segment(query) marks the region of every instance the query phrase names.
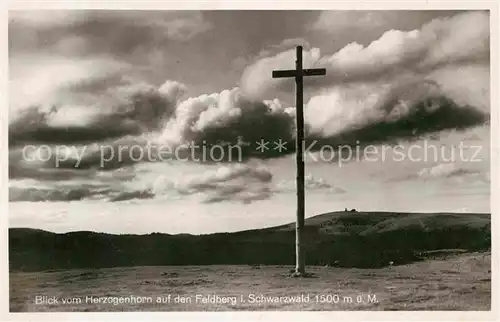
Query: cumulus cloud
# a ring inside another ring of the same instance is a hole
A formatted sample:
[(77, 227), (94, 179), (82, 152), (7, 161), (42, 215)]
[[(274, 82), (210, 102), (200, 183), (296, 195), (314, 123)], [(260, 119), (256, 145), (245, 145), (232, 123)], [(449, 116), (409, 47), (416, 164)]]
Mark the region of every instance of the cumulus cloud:
[[(11, 149), (12, 177), (16, 173), (33, 173), (31, 169), (36, 166), (41, 168), (54, 167), (59, 157), (58, 168), (71, 169), (115, 169), (139, 162), (149, 162), (171, 158), (193, 159), (211, 162), (215, 160), (236, 161), (252, 157), (263, 158), (280, 156), (294, 151), (294, 109), (284, 105), (278, 100), (255, 101), (244, 96), (238, 88), (181, 100), (184, 85), (168, 80), (163, 86), (157, 87), (140, 84), (118, 87), (113, 90), (118, 92), (107, 109), (103, 108), (97, 113), (83, 114), (75, 121), (74, 116), (79, 114), (69, 108), (41, 113), (37, 108), (9, 127), (10, 143), (11, 148), (24, 142), (41, 142), (51, 144), (51, 157), (44, 162), (26, 164), (21, 158), (18, 150)], [(485, 115), (472, 108), (458, 106), (452, 101), (442, 96), (437, 85), (431, 82), (426, 84), (408, 82), (397, 86), (367, 86), (362, 92), (359, 87), (329, 92), (312, 98), (306, 109), (306, 120), (308, 140), (320, 140), (312, 150), (321, 148), (325, 143), (333, 147), (348, 144), (367, 144), (403, 138), (413, 138), (420, 135), (453, 128), (460, 129), (480, 124), (485, 120)], [(270, 148), (264, 151), (258, 150), (256, 144), (262, 139), (271, 143), (281, 140), (286, 143), (287, 150), (282, 151)], [(75, 149), (76, 156), (60, 158), (57, 144), (68, 144)], [(193, 144), (199, 148), (193, 151), (187, 144)], [(219, 147), (213, 154), (211, 148), (215, 145)], [(132, 146), (141, 148), (133, 151)]]
[(236, 201), (241, 201), (247, 203), (255, 200), (266, 199), (272, 195), (268, 185), (272, 179), (272, 175), (268, 169), (261, 166), (252, 166), (244, 164), (237, 164), (233, 165), (222, 166), (213, 171), (207, 171), (198, 176), (191, 176), (176, 183), (175, 187), (181, 194), (203, 194), (203, 202)]
[(179, 103), (175, 111), (175, 115), (170, 120), (156, 142), (162, 143), (183, 144), (187, 142), (201, 143), (206, 142), (214, 144), (226, 143), (234, 145), (238, 144), (239, 137), (248, 142), (254, 143), (262, 138), (271, 140), (280, 138), (285, 140), (291, 138), (293, 120), (286, 109), (279, 100), (258, 101), (247, 98), (238, 87), (218, 93), (189, 98)]
[(467, 105), (472, 106), (486, 113), (490, 113), (490, 68), (489, 64), (473, 64), (471, 65), (465, 65), (457, 67), (449, 66), (438, 70), (434, 72), (430, 72), (428, 78), (436, 82), (439, 86), (444, 95), (453, 99), (459, 106)]
[(166, 96), (171, 98), (176, 102), (180, 100), (180, 99), (184, 94), (187, 88), (186, 85), (176, 81), (170, 80), (168, 80), (160, 86), (158, 90), (161, 93)]
[[(168, 80), (160, 86), (137, 82), (120, 78), (118, 82), (113, 82), (111, 86), (104, 86), (100, 78), (95, 85), (89, 81), (70, 83), (59, 89), (60, 105), (40, 104), (21, 109), (9, 125), (9, 178), (21, 178), (80, 177), (76, 170), (84, 174), (90, 169), (108, 170), (125, 167), (131, 164), (148, 160), (137, 153), (143, 153), (148, 142), (148, 135), (156, 130), (160, 130), (173, 114), (178, 102), (185, 90), (185, 85), (175, 81)], [(27, 145), (44, 144), (45, 150), (31, 149), (32, 154), (42, 151), (45, 155), (23, 155), (22, 148)], [(130, 150), (131, 146), (141, 147), (142, 150)], [(55, 169), (61, 173), (47, 172), (47, 169)]]
[[(446, 18), (438, 18), (417, 29), (408, 31), (388, 30), (378, 39), (366, 46), (356, 43), (350, 43), (332, 55), (322, 55), (316, 47), (304, 52), (304, 68), (323, 67), (327, 69), (327, 77), (310, 77), (305, 80), (306, 88), (312, 95), (305, 105), (306, 124), (309, 136), (325, 138), (330, 142), (351, 144), (358, 140), (365, 142), (377, 142), (390, 140), (394, 138), (411, 138), (426, 133), (452, 128), (461, 129), (486, 123), (489, 117), (489, 17), (487, 12), (466, 12)], [(246, 69), (242, 77), (242, 90), (252, 97), (262, 97), (277, 89), (293, 89), (293, 80), (271, 79), (271, 70), (293, 68), (295, 54), (292, 49), (260, 60)]]
[(30, 169), (24, 168), (22, 172), (18, 172), (15, 177), (18, 180), (13, 180), (9, 181), (9, 201), (52, 201), (91, 200), (109, 200), (121, 195), (130, 193), (126, 188), (126, 182), (133, 179), (135, 174), (125, 167), (108, 173), (92, 170), (59, 169), (39, 168), (34, 167)]
[(330, 11), (322, 11), (317, 19), (308, 25), (310, 30), (323, 32), (329, 35), (335, 36), (336, 39), (346, 34), (350, 37), (358, 33), (364, 34), (381, 33), (390, 27), (400, 29), (405, 29), (419, 27), (422, 23), (422, 21), (431, 20), (441, 16), (445, 16), (455, 14), (460, 11), (432, 10), (425, 11), (385, 10), (378, 10), (374, 11), (370, 10), (332, 10)]
[(57, 201), (62, 201), (81, 200), (89, 197), (92, 193), (92, 189), (85, 187), (76, 186), (71, 189), (62, 189), (35, 187), (25, 187), (21, 188), (17, 187), (13, 187), (9, 188), (9, 201), (13, 202), (26, 201), (38, 202)]
[[(438, 18), (417, 29), (408, 31), (394, 30), (387, 31), (378, 39), (365, 46), (356, 42), (350, 43), (332, 55), (320, 55), (319, 49), (314, 48), (304, 54), (304, 68), (323, 67), (327, 69), (327, 76), (312, 79), (307, 82), (316, 87), (329, 87), (340, 84), (359, 82), (377, 81), (383, 78), (393, 77), (402, 75), (427, 73), (432, 70), (454, 64), (476, 64), (489, 62), (489, 15), (485, 12), (467, 12), (447, 18)], [(242, 89), (254, 96), (262, 96), (270, 88), (275, 88), (288, 82), (282, 79), (271, 79), (270, 74), (273, 69), (292, 68), (295, 59), (293, 51), (287, 51), (272, 57), (265, 58), (248, 67), (242, 77)]]
[[(322, 11), (317, 20), (312, 23), (310, 27), (311, 29), (335, 33), (339, 33), (344, 32), (352, 28), (368, 29), (373, 28), (377, 28), (383, 26), (387, 23), (387, 19), (396, 20), (395, 12), (385, 11), (376, 12), (378, 11)], [(353, 27), (352, 21), (356, 21)]]
[(241, 69), (239, 68), (245, 67), (254, 63), (264, 58), (268, 57), (273, 56), (281, 52), (291, 50), (289, 49), (294, 48), (299, 45), (303, 46), (304, 49), (309, 50), (311, 47), (308, 41), (302, 38), (289, 38), (284, 40), (278, 44), (269, 46), (261, 50), (257, 55), (249, 57), (238, 57), (234, 59), (232, 64), (234, 68)]
[(480, 124), (486, 120), (482, 110), (474, 106), (458, 105), (452, 100), (448, 99), (438, 83), (430, 79), (414, 78), (401, 78), (398, 83), (373, 83), (342, 86), (336, 86), (311, 98), (305, 107), (305, 118), (311, 135), (322, 137), (330, 137), (353, 131), (360, 135), (359, 140), (371, 139), (361, 136), (360, 132), (369, 131), (371, 135), (381, 136), (382, 140), (392, 137), (406, 137), (405, 131), (411, 131), (416, 136), (426, 132), (430, 132), (442, 130), (449, 128), (463, 128)]
[[(176, 147), (187, 143), (241, 147), (242, 157), (273, 157), (294, 152), (295, 108), (284, 105), (279, 99), (265, 100), (258, 98), (261, 92), (279, 85), (270, 78), (271, 70), (294, 68), (294, 49), (258, 61), (244, 72), (242, 78), (242, 87), (183, 99), (186, 86), (170, 79), (159, 86), (148, 84), (119, 71), (122, 66), (106, 67), (104, 61), (96, 66), (81, 64), (69, 65), (64, 62), (46, 69), (45, 73), (54, 73), (59, 66), (63, 72), (60, 78), (51, 79), (45, 89), (34, 81), (25, 83), (23, 88), (35, 87), (40, 89), (32, 99), (24, 101), (22, 92), (17, 95), (20, 108), (9, 126), (9, 146), (14, 148), (25, 142), (43, 142), (53, 145), (75, 143), (80, 151), (85, 150), (78, 168), (89, 169), (100, 166), (101, 156), (97, 144), (110, 145), (107, 153), (116, 155), (122, 145), (164, 145)], [(319, 49), (306, 47), (304, 67), (326, 66), (332, 76), (308, 82), (318, 90), (307, 102), (305, 108), (307, 140), (320, 139), (321, 143), (332, 145), (381, 142), (404, 138), (411, 139), (424, 134), (450, 129), (462, 129), (486, 123), (489, 117), (489, 68), (483, 63), (488, 61), (488, 15), (483, 12), (471, 12), (432, 21), (418, 30), (406, 31), (390, 30), (366, 47), (355, 43), (348, 45), (333, 55), (321, 56)], [(30, 169), (34, 167), (47, 168), (54, 160), (41, 164), (28, 166), (19, 160), (18, 151), (12, 148), (13, 174), (34, 173)], [(287, 143), (287, 151), (268, 150), (263, 152), (258, 151), (255, 144), (262, 139), (269, 142), (281, 140)], [(127, 154), (124, 158), (106, 163), (106, 169), (120, 168), (136, 162)], [(30, 68), (16, 70), (14, 80), (21, 83)], [(76, 158), (70, 158), (59, 165), (66, 169), (75, 168)], [(302, 41), (294, 38), (276, 47), (283, 48)], [(466, 41), (456, 35), (463, 35)]]
[[(272, 183), (272, 174), (260, 165), (223, 163), (216, 167), (209, 159), (206, 172), (175, 179), (147, 168), (153, 165), (146, 159), (134, 159), (126, 148), (124, 155), (119, 152), (122, 147), (164, 145), (174, 148), (186, 143), (240, 146), (244, 158), (268, 158), (294, 152), (295, 108), (277, 99), (274, 92), (268, 96), (262, 94), (271, 90), (292, 89), (293, 81), (271, 79), (271, 70), (294, 68), (295, 50), (289, 48), (298, 44), (304, 45), (304, 68), (326, 67), (327, 77), (309, 78), (306, 82), (307, 92), (314, 95), (306, 100), (305, 113), (307, 140), (319, 140), (318, 149), (324, 144), (332, 145), (386, 142), (395, 139), (413, 139), (423, 134), (452, 129), (462, 129), (484, 124), (489, 118), (489, 20), (486, 12), (473, 12), (435, 20), (415, 30), (388, 30), (370, 44), (351, 43), (333, 54), (322, 53), (303, 39), (287, 39), (258, 53), (256, 62), (244, 71), (240, 87), (184, 99), (186, 85), (173, 80), (153, 84), (142, 82), (140, 71), (166, 67), (145, 54), (160, 54), (158, 61), (166, 61), (162, 46), (173, 41), (182, 42), (210, 29), (199, 13), (186, 13), (185, 17), (165, 17), (149, 13), (149, 20), (129, 18), (135, 24), (123, 23), (123, 15), (93, 13), (76, 17), (63, 17), (59, 20), (12, 16), (10, 29), (11, 71), (9, 142), (9, 177), (14, 179), (10, 197), (12, 201), (35, 200), (101, 200), (118, 202), (134, 199), (169, 198), (188, 196), (201, 198), (202, 203), (236, 201), (245, 203), (269, 198), (272, 194), (295, 191), (295, 181)], [(475, 172), (456, 165), (445, 164), (423, 169), (412, 177), (420, 179), (456, 177)], [(48, 143), (52, 156), (46, 161), (27, 162), (20, 156), (22, 143)], [(306, 179), (306, 188), (339, 194), (346, 191), (310, 174)], [(109, 59), (107, 55), (127, 54), (131, 52), (151, 69), (133, 72), (129, 64)], [(271, 149), (260, 153), (255, 144), (262, 139), (271, 143)], [(272, 141), (286, 141), (287, 151), (272, 150)], [(48, 55), (35, 58), (28, 53), (33, 47), (41, 48)], [(108, 146), (104, 158), (115, 156), (102, 167), (101, 146)], [(73, 146), (75, 151), (56, 150), (58, 143)], [(68, 157), (55, 168), (56, 153), (64, 154)], [(22, 35), (18, 34), (20, 24), (35, 28)], [(383, 25), (383, 20), (369, 21), (365, 24)], [(138, 170), (142, 164), (147, 175)], [(51, 51), (59, 53), (57, 57), (50, 56)], [(239, 61), (246, 63), (256, 57)], [(323, 24), (322, 29), (334, 28)]]
[[(159, 87), (143, 83), (127, 84), (109, 88), (104, 92), (85, 95), (86, 102), (78, 102), (78, 94), (70, 95), (74, 87), (69, 86), (68, 100), (58, 102), (62, 105), (51, 105), (42, 103), (22, 109), (12, 121), (9, 126), (9, 145), (14, 146), (22, 143), (33, 142), (58, 143), (67, 143), (97, 141), (104, 139), (132, 134), (139, 134), (152, 131), (161, 128), (174, 112), (175, 106), (184, 92), (185, 86), (177, 81), (167, 81)], [(77, 87), (77, 91), (81, 91), (83, 87)]]
[(269, 170), (263, 167), (253, 167), (242, 164), (234, 164), (236, 165), (221, 166), (217, 170), (210, 172), (211, 171), (205, 172), (199, 176), (186, 178), (179, 185), (180, 189), (188, 189), (192, 188), (197, 189), (205, 189), (207, 185), (228, 181), (243, 177), (254, 178), (259, 181), (264, 182), (268, 182), (272, 179), (272, 175)]
[[(312, 175), (313, 174), (309, 174), (305, 176), (305, 186), (306, 190), (324, 190), (333, 193), (337, 194), (341, 194), (346, 192), (345, 190), (339, 187), (335, 187), (324, 179), (322, 178), (317, 178)], [(276, 184), (273, 191), (282, 192), (296, 192), (296, 181), (285, 180)]]
[(250, 162), (245, 164), (237, 163), (208, 168), (204, 172), (198, 173), (191, 173), (180, 178), (172, 178), (167, 175), (160, 174), (154, 176), (153, 180), (144, 182), (137, 184), (131, 183), (132, 192), (127, 195), (132, 196), (136, 196), (138, 191), (142, 191), (142, 196), (149, 195), (156, 198), (170, 197), (173, 192), (180, 195), (190, 195), (196, 197), (200, 200), (205, 203), (228, 201), (235, 201), (247, 203), (253, 201), (269, 198), (272, 193), (270, 187), (272, 180), (272, 173), (265, 167), (257, 163)]
[(424, 168), (419, 171), (416, 176), (417, 179), (426, 180), (430, 180), (445, 179), (449, 178), (454, 179), (459, 181), (457, 182), (465, 182), (471, 185), (476, 184), (488, 184), (490, 181), (490, 172), (485, 169), (476, 168), (461, 164), (455, 163), (443, 163), (437, 164), (433, 166)]
[[(271, 76), (273, 70), (284, 69), (295, 69), (295, 58), (296, 53), (295, 49), (290, 49), (274, 56), (261, 59), (245, 69), (241, 79), (242, 88), (247, 96), (255, 98), (263, 97), (263, 93), (267, 94), (270, 90), (277, 89), (279, 85), (281, 85), (286, 82), (282, 79), (272, 79)], [(313, 68), (320, 58), (320, 48), (312, 48), (309, 50), (303, 50), (303, 68)]]
[(461, 175), (471, 172), (463, 168), (459, 167), (455, 164), (451, 163), (442, 163), (432, 167), (424, 168), (418, 172), (418, 176), (423, 178), (442, 177), (449, 177)]
[(348, 79), (356, 79), (359, 73), (361, 77), (392, 72), (390, 68), (397, 72), (404, 69), (417, 72), (434, 68), (438, 66), (462, 62), (480, 62), (489, 60), (489, 15), (484, 12), (467, 12), (448, 18), (442, 18), (436, 19), (426, 24), (419, 30), (404, 31), (396, 30), (389, 30), (366, 47), (356, 43), (349, 44), (333, 55), (323, 57), (321, 62)]
[(142, 167), (146, 172), (131, 168), (116, 169), (108, 173), (104, 172), (95, 172), (80, 176), (69, 174), (67, 178), (59, 171), (55, 172), (48, 170), (45, 176), (40, 176), (25, 178), (11, 182), (9, 188), (10, 201), (57, 201), (80, 200), (98, 200), (116, 202), (135, 199), (172, 198), (189, 195), (205, 203), (232, 201), (247, 203), (268, 198), (274, 193), (271, 189), (272, 175), (268, 169), (259, 164), (249, 163), (247, 164), (233, 164), (220, 166), (215, 168), (208, 168), (202, 173), (193, 173), (176, 179), (157, 172), (154, 167)]
[(349, 44), (333, 55), (322, 57), (318, 64), (327, 67), (339, 82), (365, 80), (369, 78), (379, 77), (384, 74), (392, 74), (407, 71), (418, 73), (430, 70), (450, 64), (471, 62), (476, 63), (489, 60), (489, 15), (484, 12), (470, 12), (456, 15), (450, 18), (442, 18), (434, 20), (424, 26), (419, 30), (404, 31), (394, 30), (387, 31), (378, 39), (366, 46), (356, 43)]
[(21, 111), (34, 105), (39, 105), (50, 106), (54, 104), (58, 105), (60, 100), (62, 100), (61, 93), (64, 89), (72, 84), (78, 84), (92, 79), (96, 80), (109, 79), (115, 75), (127, 65), (125, 64), (102, 58), (94, 58), (77, 61), (63, 58), (59, 59), (54, 59), (42, 55), (37, 57), (36, 59), (30, 56), (17, 56), (9, 58), (9, 120), (16, 119)]

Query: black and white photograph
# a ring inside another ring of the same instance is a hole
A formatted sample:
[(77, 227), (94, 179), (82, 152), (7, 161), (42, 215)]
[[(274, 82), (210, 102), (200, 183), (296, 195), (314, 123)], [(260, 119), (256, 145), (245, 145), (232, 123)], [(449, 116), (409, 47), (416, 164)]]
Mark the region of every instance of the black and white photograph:
[(8, 215), (8, 286), (9, 313), (76, 312), (365, 311), (492, 311), (492, 191), (496, 137), (490, 135), (498, 122), (492, 109), (491, 65), (493, 61), (490, 24), (495, 12), (488, 9), (371, 9), (369, 5), (347, 10), (298, 10), (212, 9), (87, 9), (83, 6), (72, 9), (8, 9), (8, 61), (5, 153), (8, 157)]

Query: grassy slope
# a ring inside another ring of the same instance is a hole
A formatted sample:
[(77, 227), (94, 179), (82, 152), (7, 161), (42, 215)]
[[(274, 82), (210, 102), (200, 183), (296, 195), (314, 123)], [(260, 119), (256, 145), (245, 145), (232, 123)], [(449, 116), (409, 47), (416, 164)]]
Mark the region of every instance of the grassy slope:
[[(38, 230), (19, 228), (9, 229), (9, 259), (11, 271), (39, 271), (53, 269), (88, 268), (100, 268), (122, 266), (201, 265), (235, 265), (248, 264), (285, 265), (294, 263), (294, 223), (276, 227), (232, 233), (224, 233), (205, 235), (171, 235), (154, 233), (147, 235), (114, 235), (91, 232), (76, 232), (59, 234)], [(407, 213), (361, 212), (353, 213), (335, 212), (316, 216), (306, 220), (306, 261), (308, 265), (318, 265), (333, 264), (342, 267), (373, 268), (387, 266), (391, 261), (397, 265), (416, 261), (433, 251), (447, 249), (458, 249), (464, 251), (482, 251), (490, 249), (490, 214), (484, 214)]]
[[(465, 254), (404, 265), (374, 269), (367, 269), (323, 267), (307, 267), (314, 277), (305, 279), (289, 278), (288, 271), (292, 266), (175, 266), (123, 267), (100, 269), (61, 270), (48, 272), (18, 272), (10, 274), (10, 312), (29, 311), (189, 311), (244, 310), (489, 310), (491, 306), (491, 255), (487, 252)], [(309, 295), (310, 303), (252, 303), (248, 301), (250, 294), (263, 295), (267, 297)], [(85, 302), (86, 296), (124, 298), (131, 296), (150, 297), (153, 303), (118, 304), (106, 303), (97, 304)], [(196, 303), (196, 294), (236, 297), (235, 305), (228, 303), (210, 304)], [(56, 296), (59, 300), (59, 305), (37, 305), (34, 299), (38, 296)], [(191, 303), (174, 303), (173, 298), (178, 295), (191, 299)], [(61, 298), (80, 298), (82, 303), (62, 304)], [(156, 303), (158, 297), (166, 297), (171, 294), (172, 303)], [(315, 296), (324, 296), (325, 301), (316, 303)]]

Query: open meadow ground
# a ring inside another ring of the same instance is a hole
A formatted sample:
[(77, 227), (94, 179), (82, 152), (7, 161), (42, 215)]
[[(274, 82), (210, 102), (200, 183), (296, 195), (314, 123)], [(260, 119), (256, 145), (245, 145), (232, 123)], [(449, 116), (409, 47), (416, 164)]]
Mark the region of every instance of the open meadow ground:
[(489, 310), (491, 298), (491, 228), (490, 214), (335, 212), (306, 219), (306, 261), (312, 278), (291, 278), (290, 273), (294, 259), (294, 224), (248, 231), (202, 235), (180, 234), (118, 235), (90, 232), (73, 232), (62, 234), (23, 228), (9, 229), (10, 311), (211, 311), (218, 310)]
[[(292, 266), (197, 266), (139, 267), (96, 269), (60, 270), (48, 272), (22, 273), (11, 273), (10, 284), (10, 312), (28, 311), (210, 311), (233, 310), (489, 310), (491, 295), (491, 257), (489, 253), (473, 253), (397, 266), (373, 269), (322, 267), (308, 267), (309, 272), (314, 273), (312, 278), (290, 278), (288, 272)], [(36, 304), (36, 296), (58, 299), (58, 304)], [(66, 297), (70, 303), (62, 303)]]

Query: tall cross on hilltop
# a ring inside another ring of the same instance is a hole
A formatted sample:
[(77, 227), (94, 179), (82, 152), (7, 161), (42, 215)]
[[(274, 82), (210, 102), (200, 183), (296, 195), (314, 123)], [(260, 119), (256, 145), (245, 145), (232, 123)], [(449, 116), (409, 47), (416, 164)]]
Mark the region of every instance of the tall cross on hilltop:
[(272, 72), (272, 78), (283, 78), (294, 77), (296, 84), (296, 127), (297, 129), (295, 147), (296, 145), (296, 160), (297, 174), (296, 181), (297, 197), (296, 232), (296, 265), (295, 274), (298, 276), (305, 276), (305, 264), (303, 248), (303, 235), (305, 216), (305, 190), (304, 167), (303, 153), (304, 143), (304, 126), (303, 103), (303, 76), (315, 76), (326, 75), (326, 69), (303, 69), (302, 62), (302, 46), (297, 46), (296, 51), (296, 68), (292, 70), (276, 70)]

